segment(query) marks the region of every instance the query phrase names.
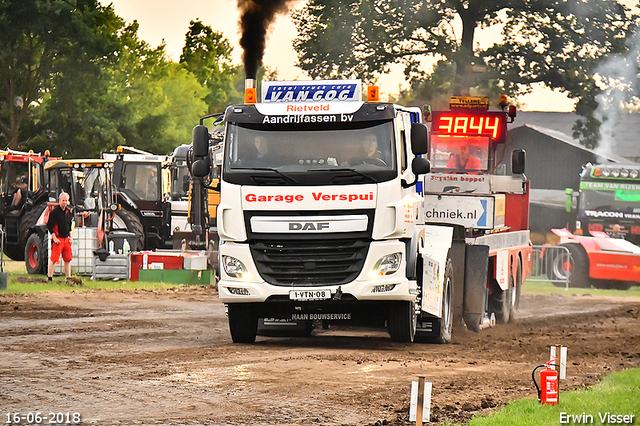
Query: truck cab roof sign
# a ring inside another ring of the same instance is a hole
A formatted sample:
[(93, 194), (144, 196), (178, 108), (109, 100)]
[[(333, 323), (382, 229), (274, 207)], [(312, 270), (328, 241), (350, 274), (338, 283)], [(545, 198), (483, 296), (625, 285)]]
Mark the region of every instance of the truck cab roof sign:
[(362, 101), (361, 80), (316, 80), (314, 81), (287, 81), (283, 82), (269, 81), (262, 82), (262, 103), (271, 103), (275, 102), (286, 103), (327, 102)]

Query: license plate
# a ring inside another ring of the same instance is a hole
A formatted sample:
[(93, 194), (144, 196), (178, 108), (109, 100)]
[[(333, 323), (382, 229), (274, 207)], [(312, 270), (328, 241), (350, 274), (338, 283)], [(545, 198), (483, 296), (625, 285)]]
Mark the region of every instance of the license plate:
[(291, 300), (301, 301), (320, 300), (326, 300), (331, 298), (331, 290), (327, 289), (319, 289), (317, 290), (306, 290), (290, 291), (289, 296)]

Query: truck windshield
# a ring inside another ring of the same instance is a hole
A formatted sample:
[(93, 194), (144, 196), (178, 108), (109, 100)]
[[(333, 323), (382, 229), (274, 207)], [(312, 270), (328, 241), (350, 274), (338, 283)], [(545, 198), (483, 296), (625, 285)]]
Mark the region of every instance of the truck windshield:
[(463, 173), (470, 172), (477, 173), (487, 171), (489, 160), (489, 150), (490, 138), (487, 136), (466, 136), (450, 135), (432, 134), (430, 140), (430, 160), (432, 164), (432, 170), (437, 171), (456, 172)]
[(397, 176), (395, 141), (391, 122), (377, 123), (373, 124), (353, 123), (354, 127), (333, 129), (319, 128), (265, 130), (265, 127), (241, 123), (228, 123), (227, 128), (223, 172), (223, 179), (233, 183), (245, 184), (282, 185), (308, 185), (351, 184), (363, 182), (379, 182), (392, 179)]
[(625, 213), (627, 217), (620, 217), (622, 218), (635, 219), (640, 221), (640, 190), (628, 190), (624, 189), (610, 190), (587, 190), (583, 189), (580, 199), (580, 212), (589, 212), (593, 211), (606, 212), (620, 212), (623, 216)]
[(102, 168), (72, 169), (72, 179), (74, 187), (71, 191), (75, 191), (76, 203), (80, 210), (89, 211), (97, 211), (105, 206), (103, 204), (103, 198), (101, 195), (106, 188), (106, 182), (108, 181), (107, 170)]

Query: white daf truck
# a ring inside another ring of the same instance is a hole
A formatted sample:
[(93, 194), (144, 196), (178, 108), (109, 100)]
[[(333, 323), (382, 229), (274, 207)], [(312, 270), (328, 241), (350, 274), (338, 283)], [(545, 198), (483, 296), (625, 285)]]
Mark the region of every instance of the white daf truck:
[[(489, 259), (500, 249), (474, 240), (487, 230), (506, 231), (504, 223), (493, 219), (503, 213), (504, 196), (485, 195), (480, 202), (468, 195), (461, 201), (479, 205), (477, 214), (493, 224), (475, 233), (463, 224), (431, 219), (439, 196), (425, 193), (425, 177), (430, 170), (428, 129), (420, 110), (377, 101), (377, 87), (367, 88), (367, 102), (362, 100), (360, 80), (269, 82), (262, 83), (262, 102), (231, 106), (224, 113), (225, 132), (222, 170), (212, 171), (213, 158), (208, 150), (210, 133), (202, 123), (194, 128), (192, 175), (204, 178), (215, 172), (220, 175), (218, 219), (220, 278), (218, 286), (220, 300), (226, 304), (233, 342), (255, 342), (259, 321), (266, 319), (306, 325), (310, 333), (312, 324), (336, 322), (387, 328), (392, 340), (410, 342), (416, 339), (443, 343), (450, 342), (454, 321), (477, 330), (488, 323)], [(509, 288), (508, 272), (500, 271), (505, 290)], [(523, 192), (522, 178), (512, 187)], [(257, 98), (249, 87), (247, 99)]]

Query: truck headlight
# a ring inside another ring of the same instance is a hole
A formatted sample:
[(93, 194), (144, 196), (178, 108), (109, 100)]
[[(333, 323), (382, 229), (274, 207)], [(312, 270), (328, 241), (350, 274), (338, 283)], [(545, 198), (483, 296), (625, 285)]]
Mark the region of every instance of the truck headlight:
[(400, 268), (402, 259), (402, 253), (398, 252), (397, 253), (389, 254), (384, 256), (377, 261), (372, 271), (371, 276), (380, 276), (389, 275), (394, 273)]
[(243, 263), (238, 259), (234, 257), (223, 255), (222, 258), (222, 262), (225, 273), (231, 277), (238, 278), (248, 278), (247, 270)]

